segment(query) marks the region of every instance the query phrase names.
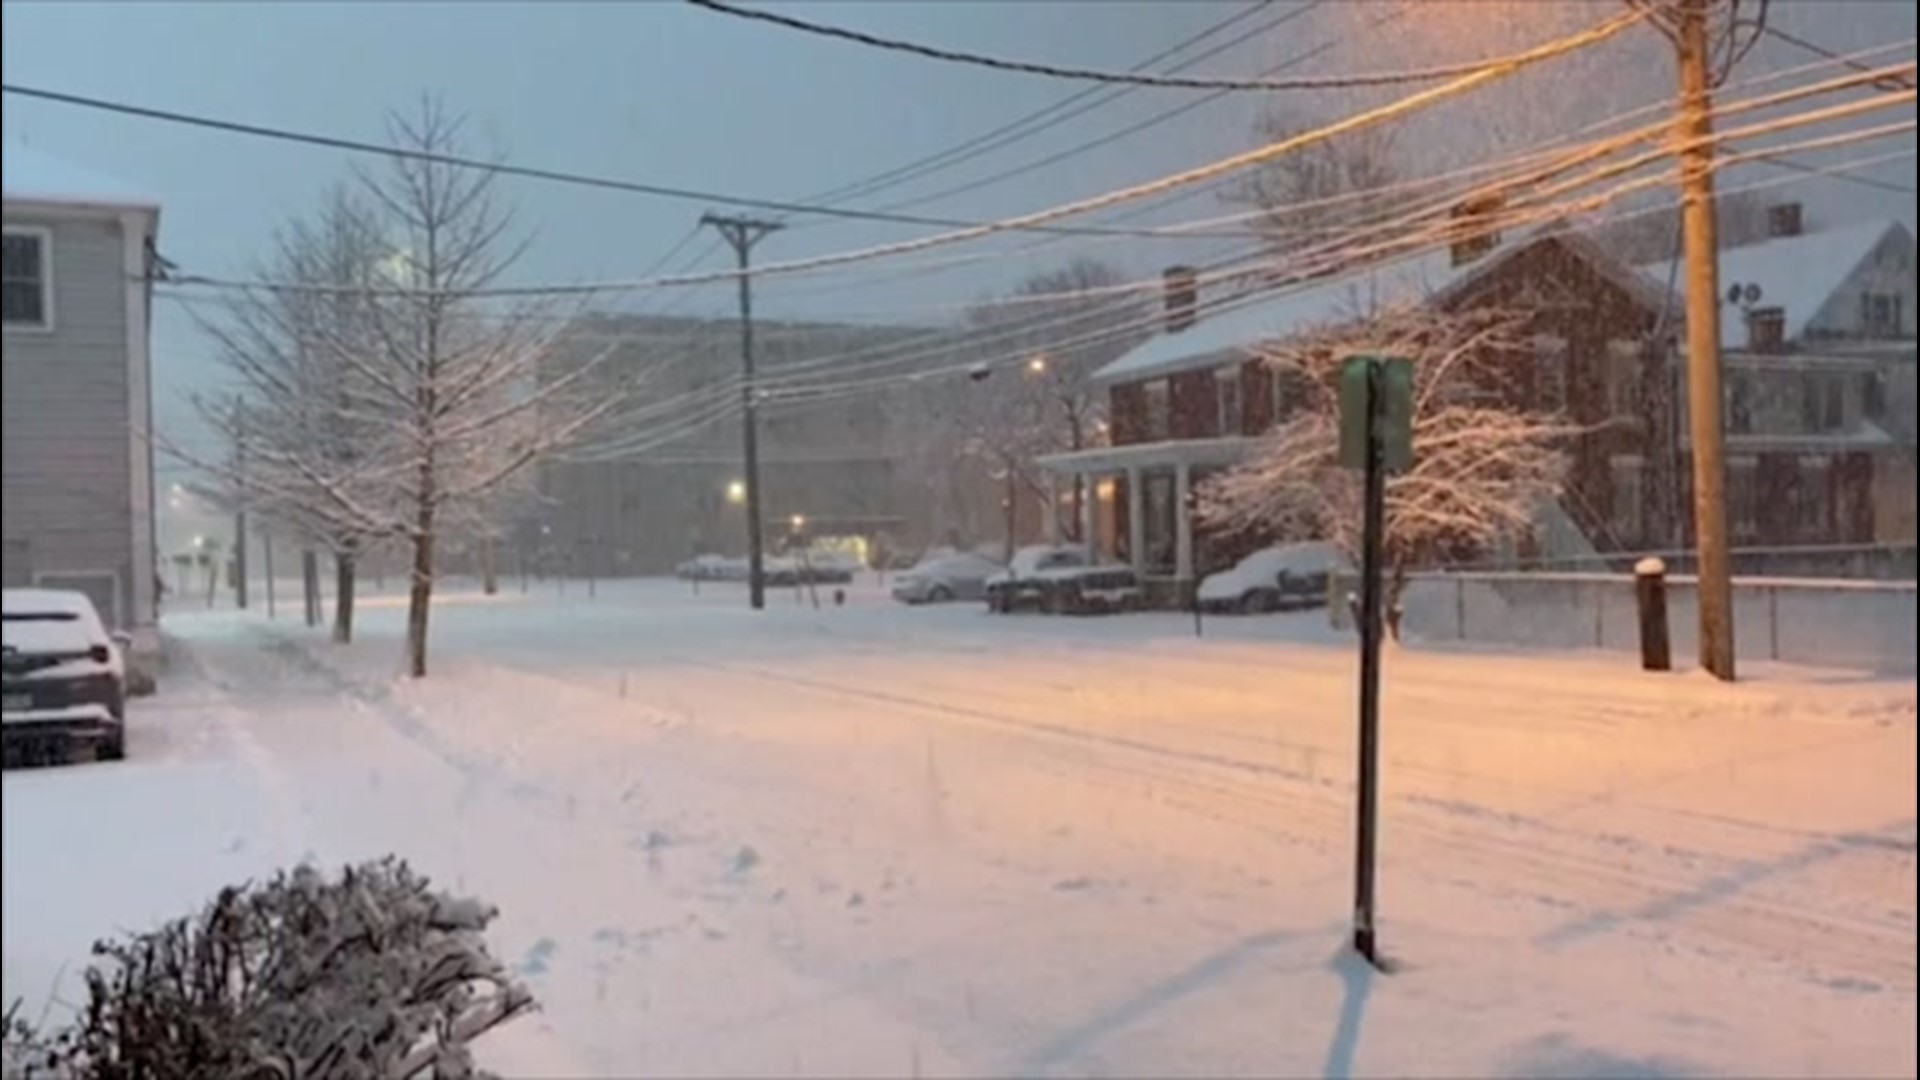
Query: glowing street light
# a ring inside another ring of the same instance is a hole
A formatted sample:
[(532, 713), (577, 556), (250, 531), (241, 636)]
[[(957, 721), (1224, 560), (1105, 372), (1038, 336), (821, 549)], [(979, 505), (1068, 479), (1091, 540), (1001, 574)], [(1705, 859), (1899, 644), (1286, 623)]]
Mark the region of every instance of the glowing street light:
[(1047, 369), (1047, 358), (1043, 355), (1036, 355), (1029, 360), (1027, 364), (1027, 369), (1030, 374), (1036, 375), (1040, 375), (1045, 373)]
[(795, 533), (804, 530), (806, 523), (806, 517), (802, 514), (794, 514), (790, 519), (790, 524)]
[(742, 503), (746, 500), (747, 489), (743, 480), (731, 480), (726, 487), (726, 498), (729, 503), (737, 505)]

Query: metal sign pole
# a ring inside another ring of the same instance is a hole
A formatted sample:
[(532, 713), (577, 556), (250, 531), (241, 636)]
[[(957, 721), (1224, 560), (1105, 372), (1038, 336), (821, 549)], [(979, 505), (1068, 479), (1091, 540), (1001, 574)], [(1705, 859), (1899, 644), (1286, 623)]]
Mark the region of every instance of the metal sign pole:
[(1365, 428), (1364, 493), (1361, 577), (1359, 737), (1353, 948), (1378, 967), (1375, 933), (1375, 873), (1377, 824), (1382, 565), (1385, 499), (1385, 463), (1382, 448), (1382, 363), (1369, 357), (1366, 361), (1364, 421)]

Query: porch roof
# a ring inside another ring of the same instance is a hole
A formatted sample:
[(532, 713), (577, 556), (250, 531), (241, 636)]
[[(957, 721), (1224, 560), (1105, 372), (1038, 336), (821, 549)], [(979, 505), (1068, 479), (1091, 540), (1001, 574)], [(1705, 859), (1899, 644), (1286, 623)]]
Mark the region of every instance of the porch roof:
[(1037, 464), (1050, 472), (1066, 475), (1085, 475), (1123, 472), (1131, 468), (1147, 468), (1185, 465), (1207, 467), (1237, 464), (1250, 453), (1257, 440), (1251, 437), (1231, 436), (1206, 439), (1176, 440), (1087, 449), (1044, 456), (1037, 459)]

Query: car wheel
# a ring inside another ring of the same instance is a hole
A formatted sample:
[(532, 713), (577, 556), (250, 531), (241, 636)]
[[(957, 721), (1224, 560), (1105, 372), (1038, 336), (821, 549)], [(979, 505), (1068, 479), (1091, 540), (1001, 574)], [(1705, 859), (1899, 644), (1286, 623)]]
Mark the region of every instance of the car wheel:
[(97, 745), (96, 759), (100, 761), (119, 761), (125, 759), (125, 734), (123, 727), (117, 729)]
[(946, 586), (935, 586), (927, 595), (927, 601), (933, 603), (945, 603), (953, 600), (953, 593)]

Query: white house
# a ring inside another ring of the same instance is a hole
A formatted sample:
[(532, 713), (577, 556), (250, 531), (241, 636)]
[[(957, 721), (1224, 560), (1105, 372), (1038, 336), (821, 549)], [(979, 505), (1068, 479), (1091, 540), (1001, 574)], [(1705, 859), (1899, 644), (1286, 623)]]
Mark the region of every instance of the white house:
[(149, 690), (158, 657), (153, 457), (151, 447), (150, 276), (159, 216), (158, 200), (115, 180), (59, 160), (32, 146), (8, 145), (0, 159), (4, 175), (4, 346), (0, 402), (3, 436), (3, 525), (5, 582), (79, 589), (91, 595), (106, 621), (132, 635), (132, 687)]

